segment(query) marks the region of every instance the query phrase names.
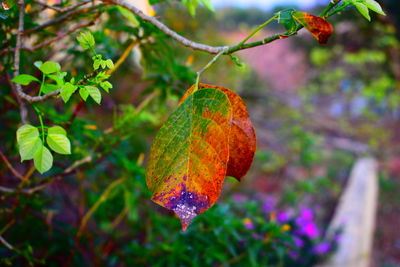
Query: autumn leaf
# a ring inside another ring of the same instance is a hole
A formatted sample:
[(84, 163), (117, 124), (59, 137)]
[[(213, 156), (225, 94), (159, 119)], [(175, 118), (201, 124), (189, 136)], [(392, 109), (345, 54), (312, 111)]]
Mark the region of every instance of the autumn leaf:
[[(204, 84), (200, 84), (198, 89), (216, 89), (222, 91), (227, 95), (231, 105), (232, 111), (231, 129), (229, 139), (229, 158), (226, 176), (231, 176), (236, 178), (240, 181), (243, 176), (247, 173), (253, 161), (254, 155), (256, 148), (256, 137), (255, 132), (247, 111), (246, 105), (238, 94), (227, 88)], [(194, 90), (196, 86), (192, 86), (185, 94), (180, 101), (183, 102)]]
[(333, 26), (326, 20), (324, 18), (312, 15), (305, 12), (298, 11), (292, 13), (293, 18), (299, 23), (307, 29), (320, 43), (324, 45), (327, 44), (328, 39), (333, 32)]
[(192, 219), (197, 215), (205, 211), (215, 203), (219, 196), (226, 173), (229, 156), (229, 139), (231, 116), (231, 107), (228, 97), (222, 91), (214, 89), (203, 89), (190, 94), (171, 115), (159, 131), (152, 145), (146, 173), (146, 183), (152, 194), (152, 200), (162, 206), (175, 212), (181, 221), (183, 230), (186, 230)]

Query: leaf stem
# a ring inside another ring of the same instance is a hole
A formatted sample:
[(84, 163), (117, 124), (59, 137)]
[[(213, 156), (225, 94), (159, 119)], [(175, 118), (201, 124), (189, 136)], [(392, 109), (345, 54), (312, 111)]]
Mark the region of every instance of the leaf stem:
[(197, 72), (196, 82), (195, 85), (195, 90), (193, 91), (197, 91), (199, 89), (198, 86), (200, 81), (200, 77), (202, 73), (210, 67), (225, 53), (228, 48), (226, 48), (218, 53), (217, 55), (212, 58), (213, 59), (206, 64), (201, 70)]
[(45, 78), (46, 75), (43, 73), (42, 79), (39, 92), (38, 95), (41, 96), (43, 87), (44, 86)]
[(251, 31), (251, 32), (246, 38), (241, 41), (238, 45), (242, 45), (252, 37), (263, 28), (271, 22), (277, 18), (277, 15), (274, 16), (268, 20), (261, 24)]
[(42, 139), (43, 145), (45, 141), (44, 138), (45, 134), (43, 133), (45, 133), (44, 129), (45, 127), (43, 122), (42, 113), (37, 107), (36, 105), (33, 105), (33, 107), (37, 114), (40, 122), (42, 133)]

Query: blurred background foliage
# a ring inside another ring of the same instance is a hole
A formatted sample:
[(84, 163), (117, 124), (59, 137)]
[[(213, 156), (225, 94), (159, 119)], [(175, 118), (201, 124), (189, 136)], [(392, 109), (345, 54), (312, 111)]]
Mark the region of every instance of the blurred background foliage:
[[(323, 236), (355, 159), (363, 155), (374, 155), (380, 162), (380, 200), (374, 250), (374, 265), (379, 266), (397, 266), (400, 262), (400, 238), (394, 222), (400, 221), (400, 173), (399, 140), (400, 93), (399, 1), (379, 1), (388, 13), (388, 17), (374, 16), (370, 24), (352, 9), (330, 19), (336, 30), (327, 47), (321, 47), (303, 31), (296, 37), (237, 53), (244, 67), (239, 67), (228, 57), (222, 58), (203, 77), (203, 81), (233, 89), (245, 99), (258, 136), (258, 151), (251, 171), (241, 184), (228, 177), (220, 201), (207, 212), (197, 217), (187, 232), (181, 232), (179, 220), (170, 212), (152, 203), (144, 181), (145, 162), (152, 138), (174, 108), (185, 91), (194, 81), (196, 72), (210, 60), (210, 55), (182, 47), (151, 25), (124, 13), (116, 7), (104, 5), (74, 16), (74, 21), (93, 19), (96, 23), (89, 28), (94, 36), (100, 53), (116, 62), (126, 49), (131, 54), (110, 78), (113, 88), (100, 107), (90, 100), (84, 106), (76, 95), (65, 105), (60, 99), (40, 103), (47, 125), (58, 124), (67, 129), (72, 145), (72, 156), (55, 156), (55, 166), (43, 176), (33, 170), (31, 162), (20, 162), (14, 133), (20, 124), (19, 110), (7, 77), (12, 71), (13, 53), (3, 54), (0, 59), (0, 141), (0, 150), (24, 178), (21, 182), (13, 176), (6, 164), (0, 164), (0, 185), (16, 191), (0, 193), (0, 234), (14, 247), (13, 251), (0, 245), (0, 263), (12, 266), (41, 265), (160, 266), (268, 266), (311, 266), (326, 259), (334, 249), (337, 240), (324, 241)], [(267, 11), (255, 8), (243, 9), (232, 7), (218, 9), (213, 12), (201, 5), (193, 16), (193, 1), (182, 1), (184, 5), (170, 1), (150, 1), (157, 15), (174, 30), (193, 40), (213, 45), (235, 44), (253, 28), (286, 6)], [(21, 71), (38, 77), (39, 73), (32, 63), (38, 60), (59, 61), (63, 69), (79, 77), (91, 72), (91, 58), (78, 46), (75, 33), (58, 42), (32, 52), (22, 51)], [(1, 50), (15, 46), (15, 36), (11, 31), (17, 27), (17, 7), (2, 11), (0, 27)], [(25, 28), (30, 29), (58, 14), (27, 0)], [(36, 32), (27, 40), (32, 43), (39, 43), (67, 29), (72, 22), (66, 21)], [(281, 25), (272, 24), (257, 37), (281, 31)], [(69, 174), (62, 173), (76, 162), (83, 163)], [(39, 124), (32, 109), (28, 106), (31, 123)], [(43, 184), (47, 186), (28, 194), (24, 190)], [(37, 91), (33, 84), (23, 88), (29, 94)], [(309, 12), (317, 14), (324, 6), (317, 6)], [(141, 43), (131, 49), (130, 44), (136, 41)]]

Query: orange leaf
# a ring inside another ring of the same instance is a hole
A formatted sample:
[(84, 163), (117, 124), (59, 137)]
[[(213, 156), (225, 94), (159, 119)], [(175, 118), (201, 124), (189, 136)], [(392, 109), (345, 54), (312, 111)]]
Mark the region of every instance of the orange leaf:
[[(245, 104), (239, 95), (233, 91), (227, 88), (204, 84), (200, 84), (198, 89), (216, 89), (222, 91), (228, 96), (232, 109), (232, 118), (231, 129), (229, 137), (229, 160), (226, 175), (234, 177), (239, 180), (248, 172), (253, 160), (256, 147), (256, 137), (254, 129), (249, 117)], [(180, 101), (183, 102), (194, 90), (196, 86), (192, 86), (185, 94)]]
[(205, 211), (213, 205), (219, 197), (226, 172), (229, 155), (229, 142), (227, 135), (229, 136), (231, 119), (231, 106), (228, 98), (223, 92), (213, 89), (204, 89), (195, 92), (187, 97), (171, 115), (159, 131), (152, 145), (146, 173), (146, 182), (148, 187), (153, 193), (152, 200), (158, 204), (175, 212), (181, 221), (183, 230), (186, 230), (192, 219), (197, 215)]
[(333, 32), (333, 26), (326, 20), (324, 18), (312, 15), (305, 12), (298, 11), (292, 13), (293, 18), (299, 23), (307, 29), (320, 43), (324, 45), (327, 44), (328, 39)]

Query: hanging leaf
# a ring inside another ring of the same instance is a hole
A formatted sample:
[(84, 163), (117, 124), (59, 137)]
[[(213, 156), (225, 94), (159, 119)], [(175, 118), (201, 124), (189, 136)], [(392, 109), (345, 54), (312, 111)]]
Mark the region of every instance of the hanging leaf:
[(327, 44), (328, 39), (333, 32), (333, 26), (326, 20), (324, 18), (312, 15), (305, 12), (298, 11), (292, 13), (293, 18), (299, 23), (307, 29), (320, 43), (324, 45)]
[(36, 77), (26, 74), (22, 74), (17, 76), (12, 79), (12, 82), (23, 85), (27, 85), (33, 81), (40, 83), (40, 82)]
[(190, 94), (171, 115), (162, 127), (156, 137), (151, 148), (150, 156), (146, 172), (146, 183), (152, 193), (152, 200), (156, 203), (175, 212), (181, 221), (183, 230), (186, 230), (192, 219), (197, 215), (205, 211), (213, 205), (220, 195), (222, 184), (226, 174), (227, 165), (229, 158), (229, 142), (228, 138), (230, 130), (231, 108), (228, 97), (221, 90), (209, 89), (203, 89)]
[(363, 3), (355, 2), (353, 4), (357, 9), (362, 16), (369, 21), (371, 21), (371, 17), (370, 16), (368, 7)]
[(26, 124), (22, 126), (17, 130), (17, 141), (21, 158), (21, 162), (24, 160), (28, 160), (33, 158), (35, 153), (42, 145), (42, 141), (40, 138), (39, 132), (37, 128), (31, 125), (27, 124)]
[(42, 174), (47, 171), (52, 167), (53, 162), (53, 158), (51, 152), (43, 145), (39, 147), (39, 149), (35, 152), (34, 159), (34, 164), (37, 170)]
[(46, 138), (47, 143), (52, 150), (60, 154), (71, 154), (71, 145), (69, 140), (67, 136), (66, 135), (66, 131), (61, 127), (59, 126), (49, 127), (48, 131), (47, 140)]
[[(231, 128), (229, 138), (229, 159), (227, 169), (227, 176), (231, 176), (236, 178), (239, 180), (247, 173), (253, 161), (254, 155), (256, 148), (256, 135), (252, 124), (248, 115), (247, 109), (245, 104), (239, 95), (233, 91), (227, 88), (204, 84), (200, 84), (198, 89), (216, 89), (222, 91), (229, 99), (232, 110), (232, 115)], [(185, 94), (180, 101), (183, 102), (194, 90), (196, 86), (192, 86)]]

